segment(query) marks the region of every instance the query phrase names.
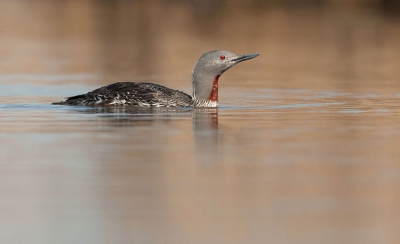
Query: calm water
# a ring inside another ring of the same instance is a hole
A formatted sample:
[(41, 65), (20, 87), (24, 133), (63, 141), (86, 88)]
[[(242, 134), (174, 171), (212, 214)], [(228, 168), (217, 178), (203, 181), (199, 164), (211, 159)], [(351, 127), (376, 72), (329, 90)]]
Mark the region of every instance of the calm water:
[[(0, 6), (0, 203), (0, 243), (399, 243), (398, 227), (400, 220), (400, 82), (400, 22), (371, 11), (312, 9), (304, 10), (260, 9), (249, 6), (221, 8), (217, 11), (180, 3), (129, 1), (1, 1)], [(105, 107), (101, 108), (53, 106), (49, 103), (121, 80), (154, 82), (191, 93), (190, 80), (191, 70), (201, 53), (214, 49), (224, 49), (240, 53), (261, 52), (260, 57), (235, 66), (220, 78), (220, 109), (137, 109), (126, 107)]]

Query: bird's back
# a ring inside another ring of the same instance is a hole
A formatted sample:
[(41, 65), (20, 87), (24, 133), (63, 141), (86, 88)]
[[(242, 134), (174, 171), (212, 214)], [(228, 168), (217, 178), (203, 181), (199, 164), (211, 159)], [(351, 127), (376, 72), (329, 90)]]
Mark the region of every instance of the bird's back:
[(125, 105), (141, 107), (185, 107), (192, 106), (193, 102), (192, 97), (180, 91), (168, 88), (160, 85), (149, 83), (123, 82), (120, 82), (105, 86), (81, 95), (69, 97), (64, 101), (53, 104), (68, 105), (104, 106), (111, 105)]

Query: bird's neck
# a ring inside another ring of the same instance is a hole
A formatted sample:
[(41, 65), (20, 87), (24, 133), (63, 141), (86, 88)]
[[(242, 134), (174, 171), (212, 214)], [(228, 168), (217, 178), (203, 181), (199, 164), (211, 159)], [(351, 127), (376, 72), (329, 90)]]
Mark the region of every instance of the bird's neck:
[(209, 101), (217, 102), (218, 104), (218, 81), (220, 76), (219, 75), (215, 77), (213, 83), (211, 92), (209, 97), (208, 98)]
[(204, 76), (200, 74), (196, 76), (194, 75), (192, 76), (193, 88), (193, 94), (194, 106), (197, 107), (217, 107), (218, 105), (218, 82), (220, 75), (212, 76)]

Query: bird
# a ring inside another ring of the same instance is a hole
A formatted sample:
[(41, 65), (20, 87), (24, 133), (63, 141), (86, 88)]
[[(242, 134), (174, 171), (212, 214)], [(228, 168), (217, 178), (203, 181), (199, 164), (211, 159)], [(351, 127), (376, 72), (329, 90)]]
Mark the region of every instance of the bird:
[(119, 82), (104, 86), (84, 94), (68, 97), (64, 101), (51, 103), (54, 105), (88, 106), (113, 106), (120, 105), (138, 107), (205, 107), (214, 108), (218, 107), (218, 82), (221, 75), (227, 70), (233, 66), (243, 61), (255, 58), (260, 55), (258, 53), (242, 55), (226, 51), (215, 50), (204, 53), (199, 59), (192, 71), (192, 82), (193, 92), (191, 96), (181, 91), (168, 88), (164, 86), (157, 84), (141, 82)]

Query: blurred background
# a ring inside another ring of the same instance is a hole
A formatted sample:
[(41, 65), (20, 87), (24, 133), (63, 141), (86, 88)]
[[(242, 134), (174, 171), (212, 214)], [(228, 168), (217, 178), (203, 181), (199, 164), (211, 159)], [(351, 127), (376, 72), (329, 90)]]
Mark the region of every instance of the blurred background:
[[(7, 243), (333, 243), (399, 243), (400, 173), (400, 0), (167, 0), (0, 0), (0, 243)], [(123, 107), (98, 108), (55, 106), (49, 104), (118, 81), (143, 81), (156, 83), (191, 93), (191, 71), (198, 59), (204, 52), (219, 49), (242, 54), (261, 53), (259, 57), (239, 64), (225, 73), (219, 81), (220, 109), (202, 110), (139, 110)]]
[[(259, 86), (260, 79), (268, 88), (307, 88), (370, 91), (377, 87), (390, 90), (400, 76), (398, 55), (400, 46), (399, 0), (353, 0), (349, 1), (331, 0), (270, 1), (250, 0), (243, 1), (203, 0), (184, 1), (174, 0), (169, 1), (153, 0), (149, 1), (109, 0), (90, 1), (86, 0), (64, 0), (12, 1), (2, 0), (0, 4), (0, 46), (2, 74), (8, 77), (1, 82), (30, 82), (72, 83), (73, 79), (82, 79), (77, 82), (97, 86), (120, 80), (150, 81), (172, 86), (184, 86), (185, 91), (191, 93), (190, 75), (193, 66), (203, 52), (219, 49), (240, 53), (262, 53), (257, 62), (243, 63), (242, 73), (226, 73), (227, 80), (246, 74), (251, 79), (233, 84), (237, 86)], [(58, 75), (54, 80), (43, 75)], [(246, 72), (250, 67), (254, 67), (254, 72)], [(29, 78), (22, 76), (29, 73)], [(222, 81), (222, 86), (229, 86)]]

